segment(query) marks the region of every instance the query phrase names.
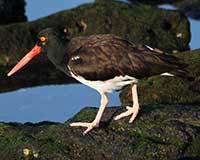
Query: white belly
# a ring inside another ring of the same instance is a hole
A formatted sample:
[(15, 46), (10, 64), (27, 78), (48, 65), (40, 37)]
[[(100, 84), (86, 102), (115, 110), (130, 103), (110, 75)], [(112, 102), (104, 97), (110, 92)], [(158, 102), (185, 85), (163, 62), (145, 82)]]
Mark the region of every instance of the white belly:
[(103, 81), (92, 81), (84, 79), (82, 76), (78, 76), (74, 75), (71, 71), (71, 74), (73, 77), (74, 78), (78, 81), (96, 90), (100, 92), (106, 93), (107, 92), (112, 92), (114, 90), (119, 90), (123, 87), (130, 84), (135, 83), (137, 83), (137, 79), (133, 77), (127, 76), (128, 75), (124, 76), (117, 76), (112, 79), (107, 80)]

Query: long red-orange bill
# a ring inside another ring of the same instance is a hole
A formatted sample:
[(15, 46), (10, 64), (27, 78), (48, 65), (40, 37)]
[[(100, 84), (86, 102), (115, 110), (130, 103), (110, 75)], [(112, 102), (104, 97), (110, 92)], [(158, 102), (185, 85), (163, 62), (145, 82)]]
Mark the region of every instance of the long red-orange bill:
[(37, 45), (35, 45), (30, 52), (27, 53), (14, 67), (7, 75), (8, 76), (10, 76), (16, 72), (29, 62), (29, 61), (41, 52), (41, 47)]

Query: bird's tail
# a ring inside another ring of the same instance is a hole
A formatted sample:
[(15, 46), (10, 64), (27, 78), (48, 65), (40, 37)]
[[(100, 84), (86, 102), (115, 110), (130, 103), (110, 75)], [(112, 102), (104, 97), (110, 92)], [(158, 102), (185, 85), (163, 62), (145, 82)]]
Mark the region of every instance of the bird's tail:
[(178, 69), (174, 71), (169, 72), (172, 74), (176, 76), (184, 79), (188, 81), (194, 81), (195, 80), (194, 77), (191, 77), (188, 72), (184, 69)]
[(159, 58), (162, 60), (166, 63), (168, 64), (168, 65), (171, 69), (170, 73), (169, 71), (170, 74), (184, 79), (188, 81), (194, 81), (194, 78), (190, 76), (187, 70), (186, 69), (188, 66), (188, 64), (187, 64), (183, 61), (180, 59), (176, 57), (171, 55), (161, 54), (160, 53)]

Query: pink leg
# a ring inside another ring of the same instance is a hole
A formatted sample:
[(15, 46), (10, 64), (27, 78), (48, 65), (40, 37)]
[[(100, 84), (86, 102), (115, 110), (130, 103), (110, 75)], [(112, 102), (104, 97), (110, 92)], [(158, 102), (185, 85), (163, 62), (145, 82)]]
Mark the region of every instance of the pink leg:
[(118, 120), (122, 118), (126, 117), (130, 115), (132, 115), (129, 121), (129, 123), (132, 123), (136, 117), (139, 111), (139, 105), (137, 91), (137, 84), (133, 84), (132, 86), (132, 90), (133, 106), (131, 107), (127, 106), (126, 109), (128, 110), (124, 112), (114, 118), (116, 120)]
[(70, 126), (81, 127), (85, 127), (87, 128), (84, 132), (83, 134), (85, 135), (86, 134), (94, 128), (97, 127), (99, 127), (99, 124), (101, 119), (106, 106), (108, 102), (108, 99), (105, 93), (100, 93), (101, 95), (101, 104), (97, 114), (93, 122), (89, 123), (85, 122), (75, 122), (70, 124)]

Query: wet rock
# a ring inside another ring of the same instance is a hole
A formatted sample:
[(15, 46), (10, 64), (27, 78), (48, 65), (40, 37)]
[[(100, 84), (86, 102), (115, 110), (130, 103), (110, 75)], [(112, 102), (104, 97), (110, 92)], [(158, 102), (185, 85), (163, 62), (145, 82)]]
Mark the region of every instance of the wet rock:
[(43, 122), (36, 124), (28, 123), (24, 124), (14, 123), (0, 123), (0, 155), (1, 159), (34, 159), (43, 160), (50, 159), (54, 160), (59, 159), (75, 160), (73, 159), (82, 160), (88, 159), (107, 160), (125, 160), (141, 160), (146, 159), (150, 160), (161, 159), (199, 159), (200, 151), (200, 125), (199, 121), (200, 117), (200, 105), (147, 105), (141, 107), (140, 113), (132, 125), (128, 123), (128, 118), (117, 121), (113, 121), (114, 116), (122, 112), (124, 108), (115, 107), (111, 108), (107, 108), (100, 125), (100, 128), (95, 129), (85, 136), (82, 135), (83, 129), (79, 128), (73, 128), (68, 125), (72, 121), (92, 121), (97, 111), (97, 108), (85, 108), (71, 119), (63, 124), (59, 123)]
[(25, 4), (26, 4), (24, 0), (16, 0), (12, 1), (6, 0), (0, 0), (0, 17), (1, 17), (0, 21), (0, 25), (8, 24), (12, 23), (21, 22), (27, 21), (27, 17), (25, 15)]
[[(200, 69), (199, 71), (200, 65), (200, 50), (193, 50), (195, 51), (190, 51), (179, 53), (174, 54), (179, 58), (183, 59), (188, 66), (187, 69), (190, 76), (195, 78), (191, 80), (187, 81), (177, 77), (157, 76), (146, 79), (139, 81), (138, 89), (139, 99), (140, 103), (144, 104), (155, 103), (177, 104), (200, 104)], [(129, 86), (123, 90), (120, 94), (120, 99), (123, 105), (124, 104), (131, 104), (132, 102), (132, 95), (130, 90), (130, 86)]]
[(179, 12), (162, 10), (146, 5), (131, 5), (123, 2), (111, 1), (108, 3), (99, 0), (98, 2), (82, 5), (74, 9), (63, 11), (35, 21), (27, 23), (15, 24), (4, 27), (0, 27), (0, 72), (2, 76), (0, 78), (0, 92), (12, 90), (23, 87), (46, 84), (55, 84), (71, 82), (73, 79), (67, 79), (65, 75), (59, 71), (47, 60), (46, 55), (41, 54), (25, 67), (9, 79), (5, 75), (16, 63), (35, 43), (37, 33), (41, 30), (48, 27), (54, 27), (67, 30), (70, 34), (70, 35), (77, 36), (106, 33), (114, 34), (125, 38), (136, 43), (144, 43), (154, 47), (156, 47), (168, 52), (175, 50), (183, 51), (188, 49), (190, 38), (189, 22), (185, 16)]
[(200, 19), (200, 1), (198, 0), (128, 0), (133, 3), (139, 3), (137, 2), (151, 5), (153, 5), (170, 4), (176, 7), (178, 7), (176, 8), (182, 12), (184, 12), (187, 16), (192, 18), (195, 19)]
[(191, 0), (193, 1), (189, 0), (184, 0), (178, 3), (174, 3), (175, 6), (178, 7), (179, 10), (183, 12), (188, 16), (194, 19), (198, 19), (199, 21), (200, 17), (200, 1), (198, 0)]

